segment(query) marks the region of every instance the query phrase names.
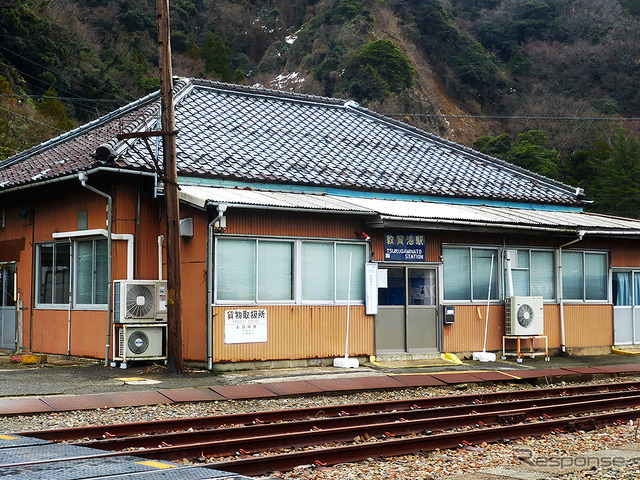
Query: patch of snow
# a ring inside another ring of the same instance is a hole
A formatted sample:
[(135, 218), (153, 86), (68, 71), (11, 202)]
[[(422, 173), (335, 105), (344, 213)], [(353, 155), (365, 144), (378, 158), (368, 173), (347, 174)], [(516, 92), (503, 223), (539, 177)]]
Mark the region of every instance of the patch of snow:
[(296, 84), (303, 83), (306, 79), (303, 77), (299, 77), (299, 72), (294, 72), (287, 75), (279, 75), (274, 79), (270, 81), (271, 85), (279, 89), (284, 89), (289, 88), (289, 90), (293, 90), (293, 87), (290, 87), (291, 84)]

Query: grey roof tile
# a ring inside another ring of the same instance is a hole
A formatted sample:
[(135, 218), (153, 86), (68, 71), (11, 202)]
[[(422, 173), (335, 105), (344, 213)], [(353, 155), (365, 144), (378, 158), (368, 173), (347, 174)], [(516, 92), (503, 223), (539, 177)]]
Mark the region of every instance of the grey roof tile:
[[(180, 175), (229, 179), (241, 181), (348, 188), (377, 192), (389, 192), (575, 205), (580, 203), (573, 188), (500, 161), (359, 107), (347, 106), (340, 100), (222, 84), (208, 81), (183, 79), (176, 84), (176, 114), (178, 166)], [(123, 168), (148, 169), (149, 154), (142, 140), (130, 140), (128, 146), (115, 138), (118, 133), (158, 129), (159, 102), (157, 94), (137, 101), (105, 117), (6, 160), (0, 164), (0, 189), (67, 175), (90, 167), (96, 163), (91, 155), (99, 145), (107, 143), (119, 153), (114, 164)], [(150, 140), (154, 149), (158, 147), (159, 136)]]

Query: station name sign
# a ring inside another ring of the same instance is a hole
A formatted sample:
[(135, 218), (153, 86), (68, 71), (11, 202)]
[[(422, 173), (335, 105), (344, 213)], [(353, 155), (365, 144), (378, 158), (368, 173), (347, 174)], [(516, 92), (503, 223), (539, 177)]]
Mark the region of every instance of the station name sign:
[(408, 233), (385, 233), (385, 261), (420, 262), (424, 262), (426, 254), (425, 245), (425, 238), (424, 234)]

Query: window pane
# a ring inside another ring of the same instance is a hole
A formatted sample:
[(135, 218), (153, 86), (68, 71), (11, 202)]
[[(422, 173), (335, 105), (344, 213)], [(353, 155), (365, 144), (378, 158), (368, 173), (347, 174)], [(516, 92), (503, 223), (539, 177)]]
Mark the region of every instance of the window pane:
[(94, 242), (95, 254), (95, 283), (94, 304), (107, 304), (108, 300), (108, 291), (109, 287), (108, 280), (108, 259), (107, 240), (97, 240)]
[(520, 296), (530, 296), (530, 279), (529, 270), (524, 269), (522, 270), (512, 270), (512, 275), (514, 291), (513, 295)]
[(516, 250), (516, 260), (515, 262), (516, 268), (529, 268), (529, 250)]
[(405, 279), (404, 275), (405, 271), (404, 268), (389, 268), (387, 271), (387, 282), (388, 288), (379, 288), (379, 305), (405, 305)]
[(583, 254), (574, 252), (562, 252), (562, 281), (563, 297), (567, 299), (583, 299)]
[(607, 295), (606, 287), (607, 283), (607, 256), (603, 254), (599, 254), (585, 253), (585, 291), (587, 300), (607, 300)]
[(222, 300), (255, 300), (256, 266), (256, 240), (241, 240), (219, 239), (217, 243), (217, 282), (217, 299)]
[(77, 294), (76, 303), (83, 304), (88, 304), (92, 303), (93, 265), (93, 241), (78, 241), (76, 250), (77, 254), (76, 290)]
[(444, 298), (447, 300), (471, 300), (470, 272), (470, 254), (468, 249), (452, 248), (443, 248), (443, 278)]
[(336, 255), (337, 259), (336, 264), (336, 292), (337, 300), (348, 300), (349, 254), (352, 253), (351, 272), (351, 300), (360, 301), (364, 300), (365, 253), (367, 248), (363, 245), (336, 244)]
[(293, 300), (292, 274), (292, 242), (284, 242), (258, 241), (258, 300)]
[(613, 272), (612, 286), (613, 294), (613, 302), (615, 306), (628, 306), (632, 305), (631, 275), (631, 272)]
[(634, 305), (636, 306), (640, 306), (640, 273), (636, 272), (633, 273), (634, 283)]
[(531, 266), (530, 270), (531, 284), (531, 295), (536, 296), (541, 296), (545, 299), (555, 299), (554, 252), (549, 251), (531, 251)]
[(38, 299), (39, 303), (53, 303), (53, 287), (54, 267), (53, 260), (54, 258), (52, 245), (46, 245), (44, 246), (40, 246), (39, 251), (39, 292)]
[(71, 264), (71, 244), (56, 244), (54, 247), (54, 261), (55, 267), (54, 290), (54, 296), (53, 303), (64, 304), (69, 304), (69, 295)]
[[(489, 293), (489, 280), (491, 275), (491, 299), (497, 299), (497, 267), (499, 258), (497, 250), (477, 249), (472, 249), (473, 286), (473, 300), (487, 300)], [(490, 276), (490, 268), (492, 262), (493, 264), (493, 270)]]
[(334, 243), (326, 243), (304, 242), (302, 245), (302, 256), (301, 260), (302, 278), (302, 296), (303, 300), (334, 301)]

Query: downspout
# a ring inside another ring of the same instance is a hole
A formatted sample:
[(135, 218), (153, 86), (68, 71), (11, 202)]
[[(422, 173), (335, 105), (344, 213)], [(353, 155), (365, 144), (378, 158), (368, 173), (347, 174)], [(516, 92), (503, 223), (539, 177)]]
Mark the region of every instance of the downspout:
[(158, 246), (158, 280), (162, 280), (163, 278), (163, 249), (164, 235), (159, 235), (157, 240)]
[(108, 257), (107, 266), (108, 288), (108, 297), (107, 310), (108, 314), (107, 323), (107, 334), (105, 360), (105, 366), (109, 366), (109, 354), (111, 338), (112, 320), (112, 197), (109, 195), (87, 184), (88, 176), (85, 172), (79, 172), (78, 177), (83, 187), (107, 199), (107, 249)]
[[(68, 312), (68, 321), (67, 344), (67, 356), (71, 355), (70, 354), (71, 329), (71, 316), (73, 296), (74, 275), (70, 273), (69, 284)], [(70, 262), (71, 268), (71, 272), (73, 272), (74, 258), (74, 248), (70, 248), (71, 256)]]
[(212, 251), (213, 229), (215, 224), (223, 219), (228, 206), (227, 204), (219, 204), (217, 207), (218, 215), (208, 224), (207, 235), (207, 260), (206, 265), (207, 287), (207, 304), (206, 327), (206, 340), (207, 360), (208, 370), (213, 370), (213, 364), (212, 355), (213, 347), (213, 341), (212, 337), (213, 329), (213, 316), (212, 312), (213, 300), (213, 264)]
[(567, 246), (574, 244), (581, 241), (586, 233), (585, 231), (579, 231), (577, 234), (578, 238), (568, 242), (559, 246), (559, 257), (558, 264), (559, 274), (558, 278), (559, 282), (559, 291), (560, 299), (559, 297), (560, 315), (561, 339), (561, 352), (566, 353), (565, 321), (564, 314), (563, 282), (562, 261), (562, 249)]

